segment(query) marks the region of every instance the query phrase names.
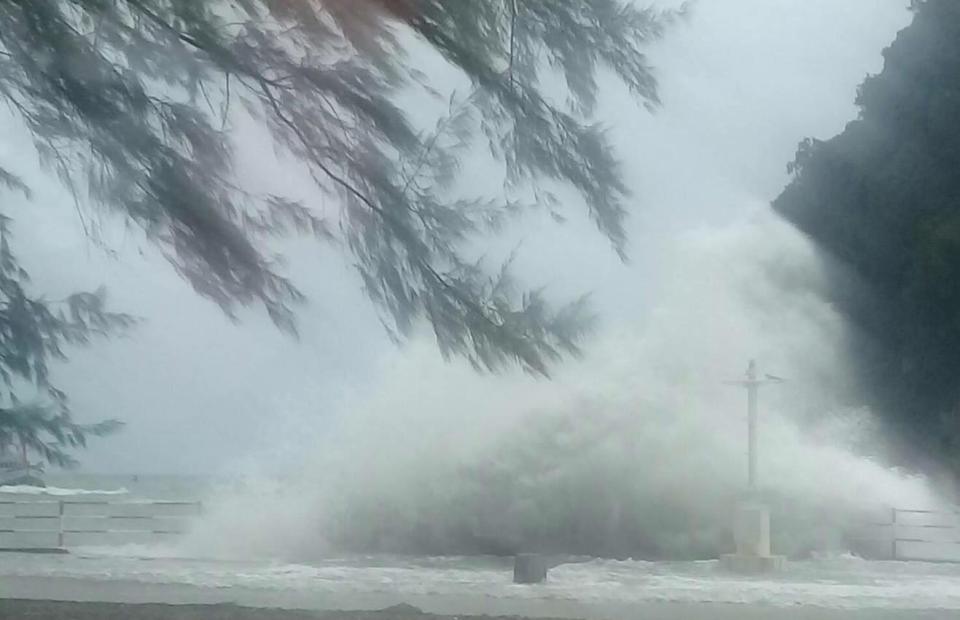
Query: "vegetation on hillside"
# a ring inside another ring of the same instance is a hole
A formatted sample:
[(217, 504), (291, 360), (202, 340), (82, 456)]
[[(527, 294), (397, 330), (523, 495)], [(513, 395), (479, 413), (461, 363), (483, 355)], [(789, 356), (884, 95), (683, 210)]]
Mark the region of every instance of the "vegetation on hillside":
[(805, 139), (788, 169), (795, 177), (773, 207), (836, 257), (854, 278), (837, 276), (832, 297), (860, 329), (855, 358), (871, 404), (904, 441), (901, 456), (916, 466), (932, 465), (931, 460), (945, 460), (960, 472), (960, 172), (960, 3), (950, 0), (916, 0), (912, 3), (913, 21), (884, 52), (884, 69), (863, 82), (856, 97), (861, 114), (838, 135), (828, 140)]

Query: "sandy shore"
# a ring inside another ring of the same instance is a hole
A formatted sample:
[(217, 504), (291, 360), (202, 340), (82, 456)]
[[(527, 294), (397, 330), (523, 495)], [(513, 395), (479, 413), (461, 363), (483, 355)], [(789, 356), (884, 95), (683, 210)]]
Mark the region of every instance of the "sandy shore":
[[(246, 607), (226, 604), (208, 605), (184, 605), (72, 602), (34, 600), (0, 599), (0, 618), (24, 620), (517, 620), (519, 616), (459, 616), (427, 614), (409, 605), (400, 605), (377, 611), (303, 611)], [(843, 620), (875, 618), (882, 620), (930, 620), (954, 617), (951, 611), (858, 610), (851, 611), (793, 607), (789, 608), (767, 608), (755, 606), (663, 603), (647, 605), (636, 609), (626, 618), (646, 620)]]

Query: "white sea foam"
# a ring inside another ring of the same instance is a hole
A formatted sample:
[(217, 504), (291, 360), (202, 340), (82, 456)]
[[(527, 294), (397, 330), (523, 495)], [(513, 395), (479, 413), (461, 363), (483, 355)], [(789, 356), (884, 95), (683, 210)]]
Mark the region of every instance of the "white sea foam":
[[(585, 361), (563, 368), (553, 383), (518, 377), (485, 377), (460, 364), (444, 364), (430, 348), (407, 348), (392, 361), (382, 383), (345, 407), (338, 427), (306, 445), (283, 445), (285, 459), (300, 450), (301, 466), (292, 480), (255, 476), (207, 502), (206, 516), (183, 546), (192, 556), (313, 560), (333, 550), (428, 553), (505, 553), (530, 544), (549, 551), (618, 557), (686, 558), (715, 557), (729, 544), (729, 512), (746, 476), (744, 393), (723, 383), (742, 372), (747, 358), (758, 357), (761, 367), (791, 379), (762, 393), (760, 481), (778, 507), (777, 544), (783, 553), (809, 552), (825, 539), (879, 507), (928, 508), (940, 504), (924, 479), (891, 469), (861, 448), (880, 443), (867, 412), (847, 410), (840, 405), (849, 383), (842, 319), (829, 304), (810, 292), (822, 278), (819, 261), (801, 236), (771, 216), (761, 215), (754, 220), (680, 235), (661, 264), (667, 284), (657, 295), (651, 318), (642, 325), (608, 331), (591, 347)], [(843, 552), (842, 541), (833, 540), (831, 550)]]
[(790, 563), (786, 572), (771, 578), (744, 578), (723, 573), (714, 562), (678, 563), (597, 561), (554, 567), (546, 584), (532, 587), (511, 584), (509, 562), (495, 559), (457, 558), (408, 560), (396, 557), (339, 558), (319, 563), (223, 562), (93, 556), (67, 556), (56, 559), (28, 557), (0, 564), (0, 576), (65, 578), (104, 582), (183, 586), (290, 596), (343, 597), (387, 594), (402, 600), (428, 600), (433, 597), (465, 600), (565, 602), (599, 606), (625, 606), (653, 602), (714, 603), (785, 606), (803, 605), (840, 609), (925, 609), (960, 610), (960, 566), (911, 562), (866, 562), (852, 557)]

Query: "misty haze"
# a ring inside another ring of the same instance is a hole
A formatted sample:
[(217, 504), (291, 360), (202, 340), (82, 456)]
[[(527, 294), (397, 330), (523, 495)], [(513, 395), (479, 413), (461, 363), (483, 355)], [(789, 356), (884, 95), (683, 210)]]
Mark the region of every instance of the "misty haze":
[(423, 620), (475, 616), (604, 619), (639, 618), (949, 618), (960, 614), (960, 48), (960, 3), (953, 0), (489, 0), (0, 0), (0, 539), (0, 618), (77, 619)]

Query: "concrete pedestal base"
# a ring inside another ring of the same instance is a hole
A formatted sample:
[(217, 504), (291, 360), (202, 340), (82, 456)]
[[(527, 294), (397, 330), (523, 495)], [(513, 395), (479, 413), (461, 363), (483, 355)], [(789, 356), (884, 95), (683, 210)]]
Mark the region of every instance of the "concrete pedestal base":
[(721, 556), (720, 567), (728, 571), (746, 574), (762, 574), (782, 571), (785, 565), (785, 557), (777, 555), (758, 556), (754, 556), (735, 554), (728, 554)]
[(783, 556), (771, 555), (769, 510), (763, 505), (757, 502), (750, 501), (739, 505), (734, 516), (734, 534), (736, 545), (736, 553), (722, 556), (720, 565), (727, 570), (744, 573), (762, 573), (780, 571), (786, 562)]

